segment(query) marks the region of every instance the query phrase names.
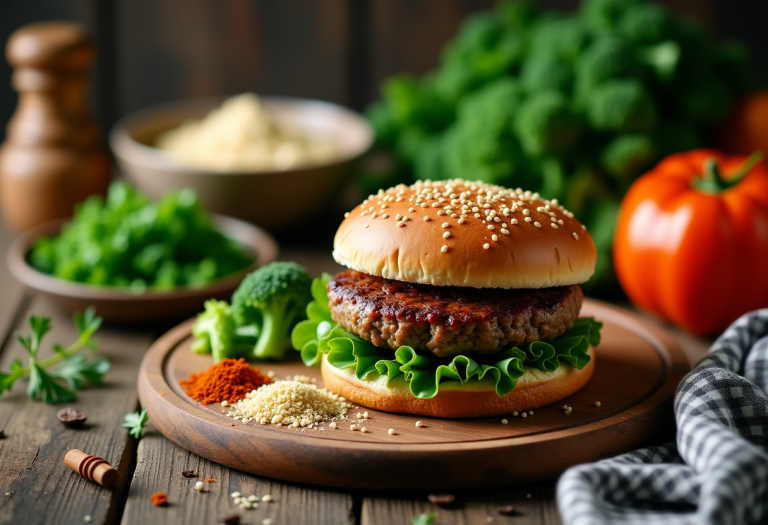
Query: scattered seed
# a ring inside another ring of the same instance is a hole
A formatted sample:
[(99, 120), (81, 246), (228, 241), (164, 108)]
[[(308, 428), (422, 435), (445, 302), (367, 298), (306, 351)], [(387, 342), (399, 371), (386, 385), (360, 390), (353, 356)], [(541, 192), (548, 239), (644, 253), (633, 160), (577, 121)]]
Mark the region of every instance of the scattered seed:
[(64, 426), (68, 428), (81, 428), (87, 419), (84, 413), (77, 409), (72, 407), (67, 407), (57, 412), (57, 417)]
[(483, 249), (488, 250), (490, 248), (490, 244), (486, 243), (483, 244)]
[(391, 435), (395, 435), (395, 433), (396, 433), (394, 429), (390, 428), (388, 431), (388, 434)]
[(505, 425), (508, 424), (508, 420), (507, 419), (503, 419), (502, 418), (501, 423)]
[(272, 525), (273, 523), (273, 519), (269, 518), (266, 518), (262, 520), (262, 525)]
[(262, 502), (268, 503), (273, 501), (273, 498), (270, 496), (272, 495), (266, 494), (268, 495), (264, 495), (261, 499)]
[(526, 412), (522, 412), (521, 415), (521, 417), (525, 418), (527, 417), (527, 413)]
[(428, 500), (432, 503), (439, 506), (446, 506), (452, 504), (455, 500), (455, 496), (452, 494), (428, 494)]
[(221, 402), (221, 406), (224, 407), (230, 406), (229, 405), (229, 404), (227, 400), (225, 400)]
[(356, 427), (353, 423), (351, 426), (350, 424), (350, 430), (353, 431), (357, 428)]
[(415, 426), (419, 428), (423, 426), (423, 425), (422, 421), (416, 421)]
[(487, 522), (490, 523), (494, 521), (494, 518), (491, 516), (487, 516), (486, 519)]
[(230, 496), (232, 499), (237, 498), (241, 496), (241, 493), (236, 491), (236, 492), (231, 493)]
[(364, 412), (363, 414), (363, 418), (365, 419), (369, 419), (369, 414), (368, 412)]
[(513, 417), (517, 417), (519, 414), (519, 412), (517, 411), (513, 411), (513, 414), (512, 412)]
[(527, 495), (526, 493), (526, 498), (529, 499), (533, 498), (532, 497), (532, 496), (529, 492)]
[(367, 428), (365, 427), (363, 427), (359, 430), (361, 430), (361, 433), (364, 433), (368, 432)]
[(83, 519), (84, 522), (88, 523), (92, 521), (92, 517), (89, 515), (85, 515)]
[(197, 481), (194, 487), (196, 491), (200, 492), (202, 491), (204, 487), (204, 483), (201, 481)]
[(329, 425), (329, 427), (330, 429), (334, 430), (338, 427), (337, 426), (336, 422), (331, 422)]
[(441, 248), (441, 252), (444, 253), (446, 253), (448, 250), (449, 249), (447, 245), (443, 245)]
[(528, 415), (532, 416), (534, 413), (534, 411), (533, 410), (529, 410)]
[(600, 407), (601, 406), (601, 402), (600, 401), (596, 401), (595, 404), (596, 407)]

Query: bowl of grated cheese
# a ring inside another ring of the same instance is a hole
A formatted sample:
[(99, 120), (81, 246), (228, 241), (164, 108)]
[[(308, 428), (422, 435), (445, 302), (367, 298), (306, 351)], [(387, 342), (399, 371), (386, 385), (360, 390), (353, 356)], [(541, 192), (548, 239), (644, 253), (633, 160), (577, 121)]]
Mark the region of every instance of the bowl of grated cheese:
[[(256, 97), (252, 92), (225, 99), (219, 98), (193, 99), (159, 105), (137, 111), (122, 118), (111, 131), (109, 141), (120, 170), (137, 188), (157, 199), (168, 190), (190, 187), (196, 190), (208, 211), (234, 216), (276, 231), (284, 230), (303, 222), (326, 207), (336, 195), (357, 161), (372, 146), (373, 134), (367, 120), (353, 111), (330, 102), (286, 97)], [(285, 203), (290, 203), (291, 213), (286, 213)]]

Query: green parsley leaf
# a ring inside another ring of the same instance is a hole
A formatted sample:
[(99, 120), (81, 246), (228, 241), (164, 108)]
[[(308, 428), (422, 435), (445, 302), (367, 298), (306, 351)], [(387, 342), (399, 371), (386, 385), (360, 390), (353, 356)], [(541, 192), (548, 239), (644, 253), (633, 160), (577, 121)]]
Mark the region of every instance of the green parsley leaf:
[(148, 421), (147, 409), (145, 408), (138, 412), (127, 413), (124, 417), (124, 422), (122, 426), (124, 428), (128, 428), (131, 435), (137, 439), (140, 440), (143, 436), (145, 426)]
[(429, 514), (423, 513), (418, 516), (412, 516), (411, 521), (412, 525), (430, 525), (438, 518), (436, 513)]

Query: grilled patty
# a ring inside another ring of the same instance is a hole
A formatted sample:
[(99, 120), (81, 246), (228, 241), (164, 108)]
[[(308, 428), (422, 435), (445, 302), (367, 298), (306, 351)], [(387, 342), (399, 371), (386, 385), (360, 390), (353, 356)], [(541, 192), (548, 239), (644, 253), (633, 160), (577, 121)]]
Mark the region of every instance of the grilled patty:
[(550, 341), (572, 327), (582, 305), (583, 293), (578, 285), (538, 289), (484, 289), (422, 285), (390, 280), (351, 270), (336, 275), (328, 284), (328, 297), (332, 317), (342, 328), (371, 342), (376, 346), (396, 349), (405, 345), (443, 357), (467, 353), (494, 354), (512, 346), (539, 340)]

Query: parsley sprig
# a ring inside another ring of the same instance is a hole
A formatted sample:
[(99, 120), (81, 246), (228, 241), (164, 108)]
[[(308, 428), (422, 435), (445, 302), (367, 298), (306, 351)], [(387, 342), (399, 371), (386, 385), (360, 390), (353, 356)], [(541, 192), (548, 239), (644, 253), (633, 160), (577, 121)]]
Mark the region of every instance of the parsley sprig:
[[(29, 376), (27, 391), (28, 397), (41, 400), (46, 403), (70, 402), (77, 399), (76, 390), (82, 389), (89, 384), (98, 385), (103, 384), (103, 378), (110, 368), (110, 362), (105, 357), (96, 357), (89, 359), (77, 352), (86, 347), (94, 352), (98, 347), (93, 335), (101, 325), (102, 319), (95, 314), (95, 310), (91, 307), (83, 313), (75, 313), (73, 317), (79, 338), (67, 348), (57, 343), (53, 347), (55, 354), (41, 361), (38, 356), (42, 340), (51, 327), (50, 317), (31, 315), (28, 320), (32, 335), (23, 335), (17, 332), (16, 337), (28, 353), (30, 363), (25, 368), (20, 360), (16, 359), (11, 362), (9, 372), (0, 372), (0, 394), (10, 389), (17, 380)], [(59, 367), (54, 370), (49, 369), (60, 362)]]
[(145, 408), (138, 412), (129, 413), (124, 416), (124, 422), (122, 426), (124, 428), (128, 428), (131, 435), (135, 438), (139, 440), (143, 437), (144, 429), (148, 419), (147, 409)]

